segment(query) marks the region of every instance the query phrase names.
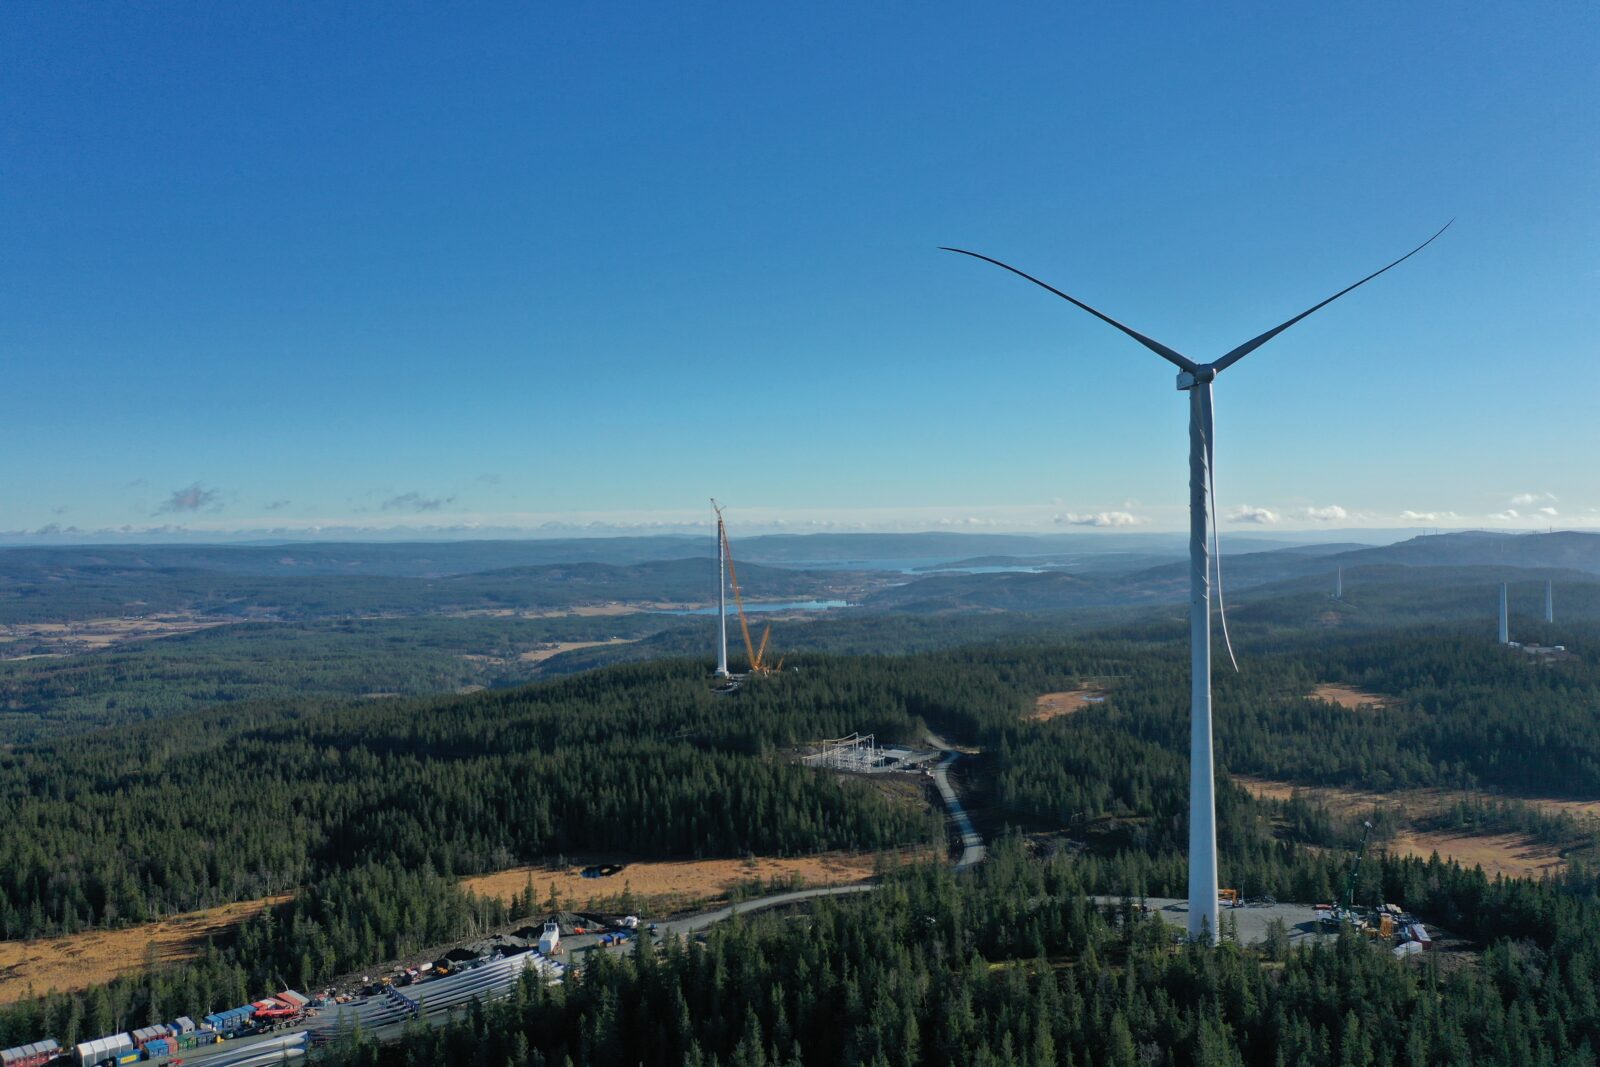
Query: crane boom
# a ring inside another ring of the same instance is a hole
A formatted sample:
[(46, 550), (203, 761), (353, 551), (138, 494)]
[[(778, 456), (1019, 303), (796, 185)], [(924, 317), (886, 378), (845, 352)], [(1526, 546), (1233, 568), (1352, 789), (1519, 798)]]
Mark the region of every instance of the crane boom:
[[(720, 547), (726, 564), (728, 581), (732, 588), (742, 637), (749, 662), (750, 672), (756, 674), (772, 673), (775, 669), (768, 665), (765, 658), (769, 643), (771, 628), (769, 624), (763, 632), (759, 648), (753, 642), (747, 615), (743, 606), (742, 593), (739, 586), (730, 542), (726, 529), (721, 507), (712, 502), (717, 515), (717, 528)], [(781, 659), (777, 669), (781, 671)]]
[(1361, 865), (1367, 845), (1369, 835), (1373, 825), (1371, 821), (1364, 821), (1364, 832), (1358, 852), (1353, 863), (1347, 885), (1344, 904), (1347, 911), (1353, 909), (1354, 903), (1354, 896), (1358, 885)]
[(734, 594), (743, 640), (752, 669), (756, 669), (757, 659), (744, 610), (730, 543), (719, 510), (719, 533), (721, 537), (728, 567), (729, 578)]

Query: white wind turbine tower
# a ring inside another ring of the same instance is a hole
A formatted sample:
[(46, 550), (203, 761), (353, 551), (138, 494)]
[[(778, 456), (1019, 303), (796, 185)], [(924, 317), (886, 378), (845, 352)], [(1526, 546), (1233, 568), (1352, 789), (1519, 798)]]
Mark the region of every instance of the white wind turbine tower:
[(727, 663), (727, 625), (726, 602), (727, 575), (726, 560), (726, 541), (722, 512), (713, 497), (710, 503), (716, 516), (716, 532), (719, 572), (718, 605), (718, 633), (716, 678), (724, 680), (730, 678)]
[(1026, 279), (1114, 327), (1178, 368), (1177, 389), (1189, 392), (1189, 472), (1190, 488), (1191, 752), (1188, 934), (1193, 938), (1218, 939), (1217, 861), (1211, 695), (1210, 592), (1212, 561), (1208, 540), (1217, 537), (1214, 515), (1208, 520), (1208, 494), (1214, 510), (1212, 383), (1220, 373), (1309, 315), (1416, 254), (1446, 230), (1449, 224), (1402, 257), (1277, 326), (1240, 345), (1211, 363), (1198, 363), (1029, 274), (989, 256), (958, 248), (942, 248), (991, 263)]

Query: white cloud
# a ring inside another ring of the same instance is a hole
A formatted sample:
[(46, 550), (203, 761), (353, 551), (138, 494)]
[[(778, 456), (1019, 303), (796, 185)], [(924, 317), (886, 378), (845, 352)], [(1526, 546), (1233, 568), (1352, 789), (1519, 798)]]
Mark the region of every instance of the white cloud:
[(1503, 521), (1515, 520), (1521, 517), (1518, 511), (1509, 507), (1505, 511), (1492, 514), (1490, 518)]
[(1548, 517), (1556, 517), (1558, 513), (1556, 508), (1551, 506), (1546, 506), (1538, 509), (1539, 513)]
[(1126, 511), (1105, 511), (1089, 514), (1067, 513), (1056, 517), (1055, 522), (1059, 525), (1070, 525), (1103, 528), (1112, 528), (1129, 527), (1143, 524), (1145, 520)]
[(413, 511), (418, 513), (439, 511), (446, 505), (454, 502), (455, 496), (429, 498), (416, 491), (410, 491), (389, 498), (380, 505), (381, 510), (388, 511), (394, 510)]
[(1547, 492), (1525, 492), (1517, 494), (1510, 498), (1509, 503), (1515, 506), (1526, 506), (1541, 502), (1555, 503), (1558, 499), (1555, 494)]
[(1278, 513), (1267, 508), (1247, 505), (1240, 505), (1228, 513), (1227, 518), (1230, 522), (1268, 525), (1278, 523), (1281, 517)]
[(168, 513), (197, 512), (202, 509), (221, 510), (220, 491), (213, 488), (206, 488), (199, 483), (195, 483), (183, 489), (174, 490), (169, 498), (158, 507), (157, 514)]
[(1300, 513), (1305, 518), (1320, 522), (1342, 521), (1349, 518), (1349, 514), (1343, 507), (1336, 505), (1331, 505), (1324, 507), (1304, 507)]
[(1452, 511), (1434, 511), (1422, 512), (1408, 509), (1401, 512), (1399, 517), (1404, 521), (1413, 522), (1436, 522), (1457, 520), (1461, 518), (1459, 514)]
[(968, 516), (952, 518), (947, 517), (937, 520), (937, 525), (946, 528), (989, 528), (1004, 525), (999, 520), (989, 519), (977, 516)]

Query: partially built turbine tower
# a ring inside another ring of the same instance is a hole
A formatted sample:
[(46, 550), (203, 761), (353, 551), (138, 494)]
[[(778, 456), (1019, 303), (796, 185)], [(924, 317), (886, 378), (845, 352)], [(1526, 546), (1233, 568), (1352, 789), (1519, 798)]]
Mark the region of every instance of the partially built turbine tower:
[(711, 503), (716, 519), (716, 535), (718, 555), (718, 630), (716, 678), (724, 680), (729, 678), (727, 659), (727, 632), (726, 597), (727, 577), (726, 540), (721, 509), (712, 498)]
[(1498, 643), (1502, 645), (1509, 645), (1508, 594), (1507, 583), (1501, 582), (1499, 589)]
[(1545, 595), (1545, 605), (1544, 609), (1545, 617), (1545, 622), (1548, 624), (1553, 623), (1553, 580), (1547, 580)]

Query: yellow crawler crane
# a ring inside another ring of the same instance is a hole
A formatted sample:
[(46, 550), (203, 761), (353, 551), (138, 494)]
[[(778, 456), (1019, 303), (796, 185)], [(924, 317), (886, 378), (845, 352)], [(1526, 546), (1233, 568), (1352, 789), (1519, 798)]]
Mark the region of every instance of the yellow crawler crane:
[(765, 659), (769, 644), (771, 628), (770, 624), (765, 627), (758, 648), (752, 641), (749, 625), (743, 605), (730, 543), (723, 522), (721, 509), (717, 508), (718, 528), (727, 565), (729, 579), (734, 595), (740, 627), (749, 662), (749, 673), (761, 675), (781, 671), (783, 664), (781, 657), (775, 666)]

